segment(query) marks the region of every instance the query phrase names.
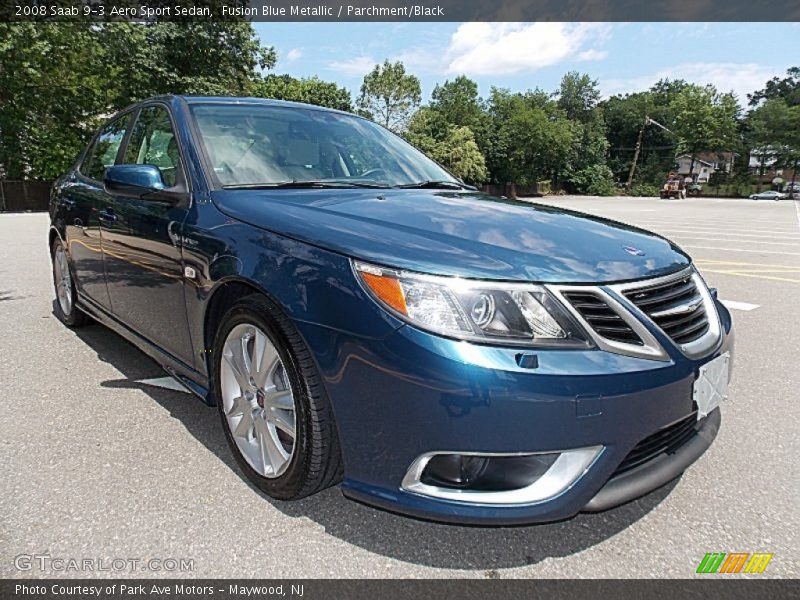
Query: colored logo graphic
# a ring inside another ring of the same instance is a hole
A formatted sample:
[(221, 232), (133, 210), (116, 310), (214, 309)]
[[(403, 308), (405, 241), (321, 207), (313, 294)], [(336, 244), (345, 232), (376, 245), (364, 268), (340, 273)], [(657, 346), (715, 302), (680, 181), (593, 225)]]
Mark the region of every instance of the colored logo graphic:
[(773, 553), (729, 553), (720, 552), (716, 553), (706, 553), (697, 568), (695, 573), (708, 574), (718, 573), (722, 574), (743, 573), (763, 573), (773, 556)]

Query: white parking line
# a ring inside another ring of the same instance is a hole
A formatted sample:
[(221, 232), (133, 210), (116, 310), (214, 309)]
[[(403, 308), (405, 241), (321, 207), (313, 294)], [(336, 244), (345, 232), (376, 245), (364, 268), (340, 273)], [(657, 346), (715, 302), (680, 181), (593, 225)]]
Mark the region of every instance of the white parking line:
[(743, 302), (728, 300), (721, 300), (722, 304), (730, 309), (744, 311), (751, 311), (756, 309), (760, 307), (760, 305)]
[[(670, 234), (668, 237), (679, 240), (700, 240), (713, 241), (736, 242), (740, 240), (734, 239), (721, 239), (718, 237), (704, 237), (687, 234), (686, 235), (680, 234)], [(753, 243), (761, 245), (783, 245), (800, 247), (800, 240), (793, 242), (776, 242), (760, 240), (745, 240), (749, 243)]]
[(797, 216), (798, 228), (800, 228), (800, 200), (794, 200), (796, 216)]
[[(761, 254), (772, 254), (794, 256), (800, 256), (800, 253), (794, 252), (787, 252), (767, 250), (756, 250), (736, 248), (731, 248), (695, 245), (688, 244), (684, 244), (681, 246), (688, 248), (723, 251), (726, 252), (743, 252)], [(734, 241), (733, 239), (728, 241)]]
[[(679, 237), (683, 234), (687, 234), (686, 237), (693, 235), (714, 235), (716, 239), (721, 239), (716, 236), (725, 236), (737, 238), (761, 238), (772, 239), (776, 238), (775, 234), (749, 234), (732, 232), (709, 230), (691, 230), (664, 228), (661, 228), (657, 230), (662, 233), (666, 233)], [(800, 234), (791, 233), (787, 235), (787, 239), (795, 240), (800, 242)], [(757, 239), (754, 242), (760, 241)], [(730, 241), (736, 241), (735, 239)]]
[(738, 228), (724, 227), (725, 224), (721, 223), (699, 225), (683, 224), (674, 224), (662, 221), (650, 221), (639, 224), (644, 227), (667, 229), (671, 227), (695, 231), (726, 231), (732, 233), (766, 234), (791, 235), (799, 235), (795, 229), (778, 229), (774, 228), (764, 229), (757, 227), (748, 227)]

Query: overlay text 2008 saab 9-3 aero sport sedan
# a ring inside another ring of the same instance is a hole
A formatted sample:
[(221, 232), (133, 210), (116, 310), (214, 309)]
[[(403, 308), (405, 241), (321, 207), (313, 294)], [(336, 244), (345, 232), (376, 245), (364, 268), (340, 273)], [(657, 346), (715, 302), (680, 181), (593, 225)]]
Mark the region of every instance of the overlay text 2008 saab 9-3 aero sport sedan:
[(733, 341), (731, 318), (682, 251), (662, 237), (618, 223), (573, 212), (486, 196), (467, 186), (392, 133), (358, 116), (304, 105), (243, 98), (157, 97), (122, 111), (104, 125), (70, 171), (53, 186), (50, 238), (58, 317), (69, 326), (79, 326), (90, 316), (127, 338), (208, 403), (217, 406), (229, 445), (245, 475), (270, 497), (296, 499), (340, 482), (347, 497), (415, 516), (452, 522), (508, 524), (555, 520), (624, 503), (673, 480), (709, 447), (720, 425), (719, 402), (725, 395), (731, 370)]

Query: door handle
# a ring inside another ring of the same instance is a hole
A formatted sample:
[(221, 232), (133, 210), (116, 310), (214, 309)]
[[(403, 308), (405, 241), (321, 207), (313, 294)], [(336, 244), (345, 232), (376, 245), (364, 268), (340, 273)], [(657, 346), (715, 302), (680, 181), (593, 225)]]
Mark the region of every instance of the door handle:
[(102, 222), (114, 222), (117, 220), (117, 216), (110, 209), (106, 209), (99, 212), (98, 215), (98, 219)]

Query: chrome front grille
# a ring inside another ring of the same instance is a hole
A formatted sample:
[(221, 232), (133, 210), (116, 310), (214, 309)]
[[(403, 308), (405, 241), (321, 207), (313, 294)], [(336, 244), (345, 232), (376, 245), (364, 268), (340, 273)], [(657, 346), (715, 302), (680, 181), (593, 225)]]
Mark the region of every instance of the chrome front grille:
[(581, 285), (549, 285), (549, 289), (559, 297), (577, 320), (586, 328), (601, 349), (625, 355), (669, 361), (667, 352), (644, 323), (649, 322), (658, 327), (688, 357), (695, 358), (707, 355), (718, 345), (721, 330), (713, 298), (699, 275), (691, 267), (677, 273), (649, 280), (603, 286)]
[(564, 291), (563, 296), (567, 299), (594, 331), (606, 339), (617, 342), (642, 346), (643, 342), (630, 325), (616, 312), (610, 306), (598, 293), (591, 291)]
[(626, 291), (625, 296), (649, 317), (677, 344), (682, 345), (698, 340), (709, 331), (709, 320), (703, 299), (691, 272), (679, 278)]

